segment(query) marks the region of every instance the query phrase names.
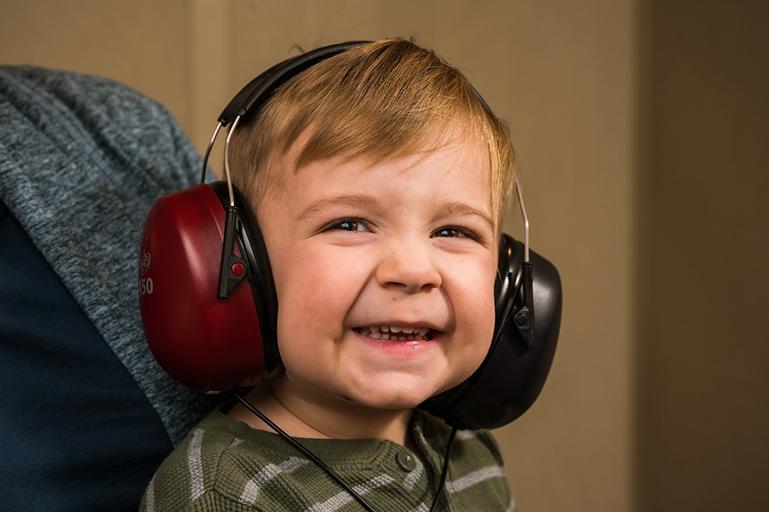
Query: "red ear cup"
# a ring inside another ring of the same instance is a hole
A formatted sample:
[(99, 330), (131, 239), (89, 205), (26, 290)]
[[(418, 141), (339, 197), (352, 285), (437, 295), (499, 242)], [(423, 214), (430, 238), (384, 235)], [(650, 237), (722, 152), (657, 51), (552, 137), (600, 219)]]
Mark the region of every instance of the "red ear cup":
[(218, 298), (219, 276), (225, 221), (225, 211), (218, 196), (209, 185), (202, 184), (161, 198), (153, 206), (146, 222), (141, 246), (139, 276), (140, 307), (146, 338), (156, 359), (167, 372), (178, 381), (199, 391), (232, 389), (249, 379), (259, 381), (266, 373), (264, 342), (259, 317), (251, 288), (252, 273), (249, 264), (245, 264), (247, 274), (227, 299)]

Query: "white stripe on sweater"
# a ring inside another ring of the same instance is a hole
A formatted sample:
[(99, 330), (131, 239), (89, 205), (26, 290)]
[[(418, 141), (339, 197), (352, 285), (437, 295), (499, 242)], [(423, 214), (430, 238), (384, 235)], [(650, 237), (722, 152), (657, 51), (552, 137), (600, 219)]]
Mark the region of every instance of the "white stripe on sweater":
[(246, 482), (244, 489), (240, 497), (241, 502), (251, 505), (255, 503), (258, 495), (261, 491), (262, 487), (277, 477), (282, 473), (290, 473), (301, 467), (310, 461), (297, 457), (292, 457), (278, 464), (268, 464), (258, 471), (250, 480)]
[(414, 469), (408, 473), (404, 480), (404, 487), (407, 491), (411, 491), (414, 487), (418, 481), (424, 471), (424, 467), (419, 457), (415, 456), (414, 457), (416, 464)]
[(191, 498), (192, 502), (196, 501), (205, 492), (202, 462), (201, 449), (204, 432), (202, 429), (196, 429), (193, 434), (193, 437), (188, 447), (187, 454), (188, 465), (190, 476)]
[(464, 441), (475, 438), (477, 436), (477, 432), (473, 430), (457, 430), (456, 435), (456, 440), (460, 441)]
[(504, 469), (498, 465), (492, 465), (474, 471), (460, 478), (446, 483), (447, 490), (451, 493), (454, 493), (462, 491), (472, 486), (492, 478), (505, 477)]
[[(315, 504), (307, 509), (307, 512), (333, 512), (355, 499), (346, 491), (341, 491), (323, 502)], [(391, 484), (395, 479), (388, 474), (381, 474), (376, 477), (362, 484), (352, 486), (352, 489), (361, 496), (363, 496), (378, 488)]]

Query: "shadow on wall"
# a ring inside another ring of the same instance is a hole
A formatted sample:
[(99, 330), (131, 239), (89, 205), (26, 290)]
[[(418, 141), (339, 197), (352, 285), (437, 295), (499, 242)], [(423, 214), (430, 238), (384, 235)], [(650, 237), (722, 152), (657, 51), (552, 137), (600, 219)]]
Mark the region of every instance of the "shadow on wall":
[(769, 16), (769, 4), (762, 2), (666, 2), (659, 0), (641, 4), (641, 83), (639, 103), (642, 133), (638, 190), (641, 206), (638, 246), (644, 251), (638, 273), (640, 316), (637, 371), (638, 414), (636, 452), (638, 482), (636, 511), (769, 511), (769, 492), (765, 483), (769, 470), (769, 408), (766, 403), (769, 385), (769, 338), (762, 324), (769, 301), (767, 260), (769, 241), (764, 235), (769, 217), (769, 203), (762, 197), (769, 189), (767, 122), (769, 118), (769, 65), (769, 38), (765, 23)]

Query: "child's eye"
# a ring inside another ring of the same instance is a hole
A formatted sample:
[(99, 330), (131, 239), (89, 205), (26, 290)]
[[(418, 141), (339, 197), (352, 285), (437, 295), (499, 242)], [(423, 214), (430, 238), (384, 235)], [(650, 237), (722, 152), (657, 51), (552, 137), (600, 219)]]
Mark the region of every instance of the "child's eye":
[(468, 238), (473, 240), (477, 240), (478, 236), (471, 231), (463, 228), (451, 226), (446, 226), (448, 227), (443, 227), (437, 230), (432, 235), (438, 237), (457, 238)]
[(366, 231), (368, 228), (365, 221), (363, 219), (355, 218), (338, 219), (324, 228), (324, 231), (332, 231), (336, 230), (340, 231), (361, 232)]

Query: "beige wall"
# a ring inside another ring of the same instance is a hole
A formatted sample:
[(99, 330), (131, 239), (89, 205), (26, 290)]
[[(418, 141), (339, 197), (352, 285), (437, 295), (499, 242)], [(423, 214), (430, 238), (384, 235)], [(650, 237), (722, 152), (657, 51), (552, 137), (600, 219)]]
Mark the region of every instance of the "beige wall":
[(636, 409), (638, 413), (639, 510), (712, 512), (730, 510), (757, 512), (769, 510), (769, 335), (763, 325), (769, 301), (769, 200), (769, 60), (769, 3), (756, 1), (722, 2), (717, 0), (674, 2), (655, 0), (641, 13), (650, 30), (644, 32), (642, 61), (646, 73), (638, 108), (645, 113), (643, 143), (645, 151), (643, 216), (648, 219), (643, 254), (644, 265), (638, 268), (643, 317), (643, 335), (637, 347), (638, 377)]
[(0, 61), (4, 64), (31, 64), (72, 70), (105, 76), (124, 82), (162, 101), (183, 124), (189, 122), (190, 110), (188, 86), (190, 62), (190, 30), (188, 1), (182, 0), (164, 0), (160, 2), (149, 0), (116, 1), (72, 0), (0, 0)]
[[(270, 64), (292, 54), (294, 44), (306, 48), (346, 39), (412, 35), (464, 70), (501, 116), (508, 120), (522, 164), (534, 249), (556, 262), (564, 278), (565, 302), (561, 341), (550, 379), (539, 402), (519, 421), (497, 432), (507, 463), (508, 477), (520, 508), (526, 511), (574, 510), (615, 512), (631, 509), (633, 478), (632, 421), (633, 273), (634, 174), (635, 108), (635, 44), (633, 3), (629, 1), (595, 0), (577, 3), (434, 1), (264, 1), (244, 0), (66, 2), (6, 1), (0, 28), (0, 60), (12, 63), (28, 62), (111, 76), (134, 86), (167, 105), (200, 148), (204, 146), (219, 110), (239, 87)], [(518, 218), (508, 220), (509, 229), (518, 234)]]
[[(504, 451), (509, 479), (521, 511), (724, 510), (767, 510), (760, 486), (767, 473), (766, 347), (767, 336), (748, 322), (767, 305), (766, 239), (756, 242), (769, 216), (758, 196), (767, 189), (765, 140), (767, 111), (766, 39), (760, 39), (767, 9), (729, 7), (725, 24), (715, 2), (706, 2), (704, 11), (670, 7), (660, 0), (441, 1), (181, 0), (42, 1), (0, 0), (0, 62), (31, 63), (106, 75), (127, 83), (166, 104), (202, 150), (219, 111), (240, 86), (276, 60), (292, 55), (294, 44), (306, 48), (347, 39), (412, 35), (464, 70), (495, 110), (509, 122), (522, 166), (534, 248), (556, 263), (562, 274), (565, 296), (562, 333), (551, 375), (539, 401), (522, 419), (496, 432)], [(509, 217), (508, 230), (519, 234), (518, 218)]]

